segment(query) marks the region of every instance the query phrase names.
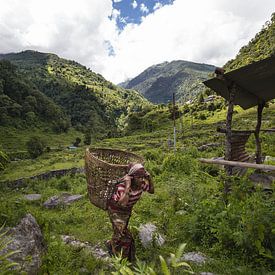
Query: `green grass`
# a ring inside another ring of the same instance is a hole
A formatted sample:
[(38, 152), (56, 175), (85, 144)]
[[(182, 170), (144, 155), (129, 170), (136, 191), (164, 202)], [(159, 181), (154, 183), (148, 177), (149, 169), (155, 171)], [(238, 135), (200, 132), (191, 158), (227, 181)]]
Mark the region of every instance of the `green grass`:
[(22, 151), (26, 150), (26, 142), (33, 136), (37, 136), (42, 138), (46, 141), (47, 145), (53, 148), (64, 147), (71, 145), (75, 140), (76, 136), (82, 138), (83, 134), (75, 130), (71, 129), (66, 133), (59, 134), (53, 133), (51, 129), (41, 127), (41, 129), (37, 128), (18, 129), (10, 127), (4, 127), (0, 126), (0, 143), (4, 151), (8, 153), (11, 152)]
[[(258, 255), (249, 257), (239, 248), (234, 249), (222, 241), (224, 236), (216, 235), (221, 241), (213, 240), (213, 244), (209, 241), (210, 231), (217, 218), (217, 234), (228, 228), (235, 234), (239, 234), (240, 241), (247, 242), (246, 238), (251, 241), (251, 249), (255, 247), (249, 230), (255, 228), (255, 239), (260, 228), (256, 222), (258, 212), (251, 212), (232, 198), (232, 211), (222, 204), (221, 189), (224, 176), (216, 166), (202, 165), (195, 158), (202, 157), (222, 156), (224, 135), (216, 133), (216, 126), (225, 119), (225, 112), (221, 111), (203, 121), (184, 116), (183, 133), (178, 133), (177, 148), (179, 154), (174, 158), (172, 148), (167, 147), (167, 138), (173, 134), (172, 122), (165, 124), (157, 131), (147, 133), (141, 131), (129, 136), (98, 141), (92, 146), (130, 150), (146, 157), (146, 167), (154, 177), (156, 191), (154, 195), (145, 194), (135, 207), (130, 223), (130, 228), (136, 240), (138, 258), (159, 270), (158, 254), (168, 257), (169, 253), (174, 252), (180, 243), (187, 243), (186, 251), (200, 251), (205, 253), (213, 260), (202, 266), (191, 265), (196, 272), (208, 271), (218, 274), (267, 274), (272, 268), (265, 257)], [(60, 235), (69, 234), (82, 241), (87, 241), (94, 245), (99, 243), (103, 246), (104, 241), (111, 237), (112, 231), (107, 213), (93, 206), (88, 199), (84, 174), (51, 179), (46, 181), (30, 180), (24, 186), (13, 190), (1, 184), (0, 203), (0, 222), (6, 222), (8, 226), (14, 226), (27, 213), (33, 214), (41, 227), (49, 250), (44, 256), (41, 274), (80, 274), (83, 267), (87, 269), (87, 273), (97, 274), (103, 268), (110, 275), (110, 268), (107, 264), (95, 259), (84, 251), (66, 246), (61, 242)], [(1, 180), (10, 180), (33, 175), (51, 170), (84, 166), (83, 158), (85, 147), (83, 146), (74, 151), (63, 150), (45, 154), (34, 160), (24, 160), (10, 163), (6, 170), (1, 174)], [(264, 211), (263, 222), (274, 211), (274, 203), (267, 208), (263, 203), (271, 203), (268, 198), (261, 198), (262, 194), (259, 190), (253, 195), (249, 190), (251, 183), (245, 178), (243, 182), (235, 181), (238, 187), (236, 193), (240, 200), (252, 206), (261, 203), (258, 209)], [(162, 248), (155, 247), (143, 248), (137, 236), (137, 227), (146, 222), (154, 223), (166, 240), (165, 244)], [(63, 192), (85, 195), (84, 198), (70, 206), (53, 209), (45, 209), (42, 205), (47, 198)], [(245, 119), (250, 121), (256, 119), (256, 110), (242, 111), (238, 109), (238, 113), (234, 117), (234, 127), (250, 128), (252, 123), (244, 123)], [(71, 132), (62, 136), (47, 134), (51, 146), (65, 146), (80, 133)], [(275, 156), (275, 134), (262, 134), (263, 152), (271, 156)], [(275, 104), (264, 112), (264, 127), (274, 127), (273, 121), (275, 110)], [(217, 148), (210, 149), (204, 152), (198, 152), (195, 147), (211, 142), (216, 142), (222, 144)], [(29, 202), (24, 199), (23, 194), (40, 193), (43, 198), (37, 202)], [(15, 145), (17, 150), (22, 150), (23, 142), (16, 144), (16, 131), (5, 147), (12, 149)], [(233, 223), (243, 219), (247, 231), (233, 227)], [(252, 153), (255, 149), (252, 137), (248, 143), (248, 149)], [(21, 139), (30, 136), (29, 132), (23, 131), (17, 135)], [(244, 217), (253, 217), (254, 214), (256, 220), (245, 220)], [(226, 213), (223, 219), (219, 220), (220, 213)], [(5, 139), (1, 131), (1, 140)]]

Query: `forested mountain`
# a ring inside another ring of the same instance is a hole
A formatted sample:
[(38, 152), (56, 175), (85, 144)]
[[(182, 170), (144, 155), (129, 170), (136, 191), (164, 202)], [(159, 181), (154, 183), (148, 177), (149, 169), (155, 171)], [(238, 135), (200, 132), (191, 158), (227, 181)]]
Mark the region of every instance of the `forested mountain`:
[[(29, 83), (28, 85), (34, 87), (35, 90), (40, 91), (46, 96), (43, 96), (58, 106), (59, 110), (63, 109), (67, 119), (74, 126), (81, 130), (88, 128), (93, 132), (104, 132), (107, 128), (112, 134), (116, 132), (118, 122), (121, 116), (127, 115), (132, 109), (136, 109), (149, 104), (138, 92), (124, 89), (116, 86), (110, 82), (106, 80), (100, 75), (75, 62), (60, 58), (56, 54), (43, 53), (32, 51), (26, 51), (18, 53), (4, 54), (0, 55), (0, 59), (5, 59), (17, 66), (18, 70), (17, 75)], [(22, 89), (17, 89), (20, 95)], [(20, 105), (22, 103), (16, 102)]]
[(275, 13), (273, 13), (269, 22), (268, 20), (260, 32), (256, 34), (256, 35), (247, 45), (242, 47), (239, 52), (235, 58), (227, 62), (224, 66), (227, 72), (249, 64), (263, 59), (275, 54)]
[(123, 87), (137, 90), (149, 100), (155, 103), (166, 103), (171, 101), (174, 92), (177, 100), (183, 102), (193, 98), (204, 89), (202, 81), (207, 79), (209, 74), (214, 71), (214, 66), (205, 64), (202, 64), (179, 60), (176, 61), (166, 62), (156, 65), (150, 67), (134, 78), (129, 81), (119, 84)]
[(11, 125), (20, 128), (24, 128), (27, 126), (38, 124), (43, 121), (51, 124), (56, 132), (65, 131), (70, 125), (69, 119), (63, 110), (49, 98), (41, 92), (38, 89), (30, 80), (25, 79), (24, 75), (17, 70), (16, 66), (5, 60), (0, 60), (0, 121), (1, 125)]

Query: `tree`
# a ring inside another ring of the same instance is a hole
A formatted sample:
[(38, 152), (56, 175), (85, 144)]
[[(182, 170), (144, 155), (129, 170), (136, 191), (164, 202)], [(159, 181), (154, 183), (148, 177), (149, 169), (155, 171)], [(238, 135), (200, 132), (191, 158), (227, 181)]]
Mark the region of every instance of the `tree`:
[(91, 133), (87, 132), (84, 134), (84, 141), (83, 141), (85, 145), (90, 145), (91, 143)]
[(78, 136), (73, 144), (75, 147), (78, 147), (81, 142), (81, 140)]
[(46, 144), (45, 142), (42, 138), (38, 137), (34, 137), (36, 136), (32, 137), (27, 141), (26, 146), (29, 153), (32, 158), (36, 158), (41, 155), (42, 155), (46, 146)]

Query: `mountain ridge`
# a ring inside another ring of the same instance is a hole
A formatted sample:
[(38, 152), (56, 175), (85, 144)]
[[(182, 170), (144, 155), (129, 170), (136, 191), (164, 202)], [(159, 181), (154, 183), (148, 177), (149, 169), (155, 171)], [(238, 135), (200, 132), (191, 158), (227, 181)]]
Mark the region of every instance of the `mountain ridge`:
[(212, 65), (182, 60), (174, 60), (170, 62), (166, 61), (158, 64), (152, 65), (135, 77), (125, 82), (119, 84), (120, 86), (137, 90), (149, 100), (155, 103), (168, 103), (171, 99), (174, 92), (176, 96), (176, 100), (186, 101), (197, 95), (203, 88), (202, 81), (208, 78), (208, 74), (214, 71), (215, 67)]

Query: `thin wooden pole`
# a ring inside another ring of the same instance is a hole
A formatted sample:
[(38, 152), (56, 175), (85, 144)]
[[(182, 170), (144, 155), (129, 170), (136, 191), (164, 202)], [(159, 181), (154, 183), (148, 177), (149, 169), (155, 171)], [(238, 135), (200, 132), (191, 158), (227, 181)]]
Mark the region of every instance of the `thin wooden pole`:
[[(225, 160), (229, 160), (231, 159), (232, 151), (232, 120), (234, 108), (234, 102), (236, 90), (236, 84), (231, 82), (228, 86), (229, 97), (227, 114), (226, 121), (226, 127), (225, 156)], [(229, 178), (225, 180), (224, 185), (225, 201), (227, 205), (227, 194), (230, 192), (231, 188), (231, 181)], [(231, 166), (225, 166), (225, 168), (227, 176), (231, 176), (233, 173), (233, 167)]]
[[(228, 87), (229, 93), (229, 97), (227, 114), (226, 121), (226, 131), (225, 154), (225, 158), (226, 160), (230, 160), (231, 159), (232, 147), (232, 120), (234, 108), (234, 101), (236, 90), (236, 86), (233, 82), (233, 85), (230, 87)], [(227, 174), (228, 176), (232, 175), (232, 167), (226, 167)]]
[(255, 129), (255, 133), (256, 149), (256, 163), (258, 164), (262, 163), (262, 156), (261, 145), (260, 132), (262, 120), (262, 115), (263, 109), (265, 105), (265, 103), (262, 103), (258, 105), (257, 114), (257, 124)]
[(222, 165), (232, 166), (236, 167), (247, 168), (251, 168), (258, 169), (262, 170), (275, 171), (275, 166), (273, 165), (269, 165), (250, 163), (234, 161), (230, 161), (217, 159), (208, 159), (200, 158), (199, 161), (203, 163), (215, 164)]

